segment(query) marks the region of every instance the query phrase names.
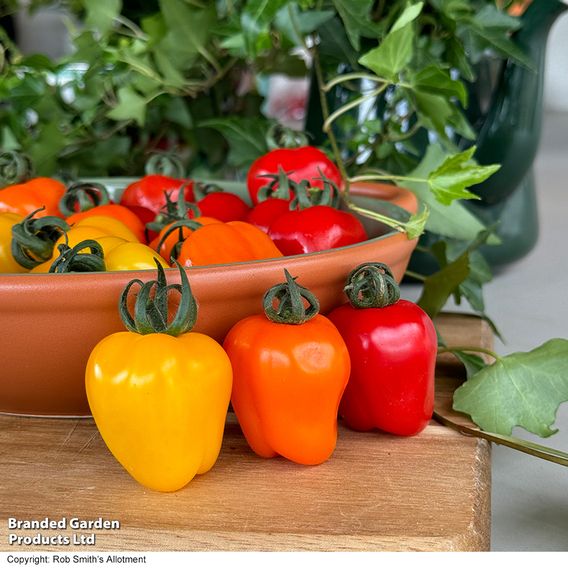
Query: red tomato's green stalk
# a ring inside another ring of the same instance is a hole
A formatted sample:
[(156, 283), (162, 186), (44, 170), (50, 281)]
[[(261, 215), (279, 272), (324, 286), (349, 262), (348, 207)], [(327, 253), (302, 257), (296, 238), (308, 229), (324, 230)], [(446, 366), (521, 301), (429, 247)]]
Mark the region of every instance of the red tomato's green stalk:
[(347, 280), (348, 284), (344, 287), (344, 291), (353, 307), (361, 309), (366, 308), (383, 308), (396, 303), (400, 298), (400, 289), (392, 273), (387, 265), (380, 263), (375, 263), (371, 262), (360, 265), (349, 274)]

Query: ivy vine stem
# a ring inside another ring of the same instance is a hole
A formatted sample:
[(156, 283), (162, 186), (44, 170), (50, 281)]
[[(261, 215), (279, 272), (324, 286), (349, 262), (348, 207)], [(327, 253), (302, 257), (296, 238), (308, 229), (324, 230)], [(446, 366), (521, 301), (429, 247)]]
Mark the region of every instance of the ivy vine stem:
[(458, 432), (464, 435), (474, 437), (481, 438), (499, 445), (503, 445), (535, 457), (564, 466), (568, 466), (568, 453), (541, 445), (525, 440), (511, 436), (507, 436), (481, 430), (463, 425), (453, 421), (438, 412), (434, 412), (433, 417), (437, 422)]
[(322, 87), (325, 92), (329, 92), (332, 88), (339, 84), (353, 80), (368, 80), (372, 82), (379, 83), (385, 83), (385, 86), (389, 84), (389, 82), (375, 75), (367, 73), (357, 72), (353, 72), (338, 76), (331, 80)]
[[(317, 47), (314, 46), (311, 50), (313, 61), (313, 65), (318, 85), (318, 89), (320, 97), (320, 102), (324, 123), (329, 120), (330, 114), (329, 108), (324, 88), (325, 84)], [(332, 128), (330, 128), (327, 135), (331, 145), (335, 161), (339, 169), (344, 182), (344, 186), (342, 190), (342, 195), (349, 196), (350, 183), (345, 164), (336, 138)]]
[(500, 361), (502, 358), (496, 353), (491, 349), (475, 346), (453, 346), (451, 347), (441, 347), (437, 350), (439, 354), (448, 353), (452, 353), (457, 351), (473, 353), (479, 353), (487, 355), (494, 359), (496, 361)]

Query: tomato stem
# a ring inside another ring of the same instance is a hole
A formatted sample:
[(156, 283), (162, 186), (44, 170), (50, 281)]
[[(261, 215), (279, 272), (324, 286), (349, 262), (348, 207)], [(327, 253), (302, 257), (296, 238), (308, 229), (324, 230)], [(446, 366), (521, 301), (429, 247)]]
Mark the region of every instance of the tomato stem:
[(107, 190), (105, 186), (99, 183), (91, 182), (80, 182), (70, 185), (59, 202), (59, 209), (66, 217), (78, 212), (83, 212), (101, 205), (105, 205), (110, 203), (110, 198)]
[(31, 159), (25, 154), (15, 151), (5, 151), (0, 153), (0, 188), (10, 185), (22, 183), (28, 180), (32, 177), (34, 168)]
[[(103, 250), (100, 244), (94, 240), (91, 239), (82, 241), (72, 248), (65, 244), (58, 245), (59, 255), (49, 269), (49, 273), (91, 272), (104, 272), (106, 269)], [(91, 252), (84, 252), (87, 248)]]
[(183, 229), (187, 228), (193, 231), (202, 227), (203, 225), (196, 220), (186, 219), (181, 219), (171, 224), (161, 237), (156, 248), (157, 251), (160, 252), (164, 244), (169, 236), (176, 231), (178, 232), (178, 238), (171, 250), (171, 260), (176, 260), (179, 255), (180, 249), (185, 239)]
[(31, 269), (52, 258), (55, 242), (71, 228), (67, 222), (60, 218), (52, 216), (47, 216), (35, 219), (35, 215), (40, 211), (45, 210), (43, 207), (34, 211), (27, 216), (19, 223), (12, 227), (12, 236), (11, 249), (12, 255), (18, 264), (26, 268)]
[(375, 262), (368, 262), (360, 265), (349, 274), (344, 290), (352, 306), (359, 309), (372, 308), (383, 308), (396, 303), (400, 297), (400, 289), (390, 269), (386, 264)]
[(166, 151), (155, 150), (150, 155), (145, 164), (145, 171), (146, 175), (161, 175), (171, 177), (178, 179), (185, 177), (185, 168), (181, 159), (174, 153)]
[[(294, 277), (285, 269), (286, 282), (272, 287), (265, 294), (263, 300), (264, 311), (268, 319), (274, 323), (278, 323), (296, 325), (300, 325), (308, 321), (314, 317), (319, 313), (319, 303), (315, 295), (307, 289), (297, 284)], [(307, 301), (307, 305), (303, 302)]]
[[(180, 274), (181, 284), (167, 284), (165, 272), (160, 263), (156, 260), (157, 270), (157, 279), (144, 283), (139, 279), (135, 279), (129, 282), (122, 292), (119, 304), (120, 316), (125, 326), (129, 331), (143, 335), (153, 333), (162, 333), (175, 336), (191, 331), (197, 321), (198, 307), (191, 290), (190, 284), (186, 273), (182, 266), (176, 261), (175, 262)], [(180, 295), (178, 307), (173, 319), (169, 322), (169, 293), (175, 289)], [(132, 315), (128, 307), (128, 299), (132, 288), (136, 285), (140, 286), (135, 302)]]

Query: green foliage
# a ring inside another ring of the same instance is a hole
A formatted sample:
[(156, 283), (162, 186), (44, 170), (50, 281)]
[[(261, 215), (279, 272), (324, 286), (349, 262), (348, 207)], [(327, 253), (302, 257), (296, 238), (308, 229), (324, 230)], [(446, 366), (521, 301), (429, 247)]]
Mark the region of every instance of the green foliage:
[[(449, 0), (412, 1), (334, 0), (312, 1), (218, 0), (214, 2), (159, 0), (138, 7), (125, 0), (73, 0), (64, 3), (82, 20), (84, 26), (72, 29), (74, 52), (58, 62), (39, 55), (26, 57), (2, 34), (3, 65), (0, 92), (5, 103), (0, 111), (0, 145), (20, 148), (41, 158), (40, 173), (49, 174), (59, 170), (79, 173), (88, 166), (84, 149), (96, 145), (102, 150), (127, 152), (123, 155), (108, 155), (98, 163), (107, 165), (101, 175), (142, 172), (146, 151), (164, 143), (183, 151), (189, 169), (196, 167), (221, 174), (223, 160), (232, 174), (236, 165), (245, 167), (261, 144), (246, 145), (243, 158), (235, 148), (235, 128), (199, 129), (196, 125), (204, 119), (243, 120), (242, 130), (250, 130), (250, 121), (256, 119), (256, 131), (262, 128), (263, 89), (259, 89), (267, 73), (285, 72), (296, 75), (309, 73), (304, 51), (316, 45), (327, 82), (343, 70), (370, 71), (385, 84), (369, 116), (352, 121), (356, 107), (334, 126), (347, 153), (350, 173), (355, 174), (367, 167), (379, 167), (397, 174), (406, 174), (417, 165), (425, 150), (414, 137), (427, 130), (436, 135), (447, 150), (455, 151), (454, 136), (476, 137), (461, 109), (467, 105), (467, 91), (464, 81), (474, 78), (474, 63), (490, 50), (502, 56), (511, 56), (528, 63), (508, 35), (519, 26), (519, 21), (496, 8), (491, 0)], [(357, 82), (337, 86), (330, 94), (331, 100), (349, 103), (361, 91)], [(53, 123), (65, 139), (57, 145), (40, 130)], [(449, 189), (440, 178), (433, 185), (439, 196), (453, 195), (455, 176)], [(194, 115), (195, 102), (205, 98), (211, 108), (204, 114)], [(225, 139), (224, 158), (211, 148), (218, 142), (219, 132)], [(48, 0), (32, 2), (32, 8), (51, 4)], [(368, 149), (365, 160), (361, 160), (360, 148)], [(129, 149), (120, 141), (130, 138)]]
[(566, 360), (568, 360), (568, 339), (552, 339), (530, 352), (513, 354), (500, 358), (494, 363), (480, 370), (454, 393), (454, 409), (469, 414), (478, 426), (485, 430), (505, 435), (510, 435), (514, 427), (518, 426), (541, 437), (547, 437), (557, 432), (553, 427), (557, 410), (560, 404), (568, 400), (568, 376), (566, 372)]

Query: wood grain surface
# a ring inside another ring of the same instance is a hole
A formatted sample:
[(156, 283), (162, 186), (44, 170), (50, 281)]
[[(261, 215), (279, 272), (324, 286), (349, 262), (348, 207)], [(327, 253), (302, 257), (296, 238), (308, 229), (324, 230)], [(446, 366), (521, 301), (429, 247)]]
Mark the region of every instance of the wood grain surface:
[[(228, 417), (221, 457), (211, 471), (194, 479), (185, 489), (171, 494), (154, 493), (137, 484), (111, 456), (91, 419), (48, 419), (0, 416), (0, 550), (13, 552), (48, 550), (64, 552), (121, 551), (465, 551), (489, 550), (490, 528), (490, 445), (485, 441), (457, 433), (433, 421), (418, 437), (401, 438), (376, 432), (356, 434), (340, 425), (337, 448), (329, 461), (316, 467), (300, 466), (280, 458), (261, 459), (249, 449), (232, 414)], [(478, 318), (446, 314), (437, 321), (442, 334), (450, 344), (491, 346), (491, 335), (486, 325)], [(119, 520), (119, 530), (9, 530), (8, 519), (39, 520), (46, 518), (56, 520), (73, 518)], [(32, 537), (39, 533), (46, 535), (95, 534), (95, 545), (35, 546), (9, 545), (9, 534)], [(460, 369), (444, 356), (437, 369), (437, 411), (450, 415), (451, 393), (459, 383)]]

